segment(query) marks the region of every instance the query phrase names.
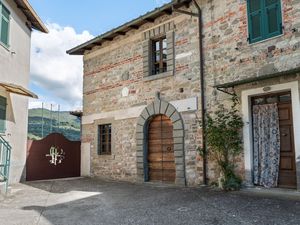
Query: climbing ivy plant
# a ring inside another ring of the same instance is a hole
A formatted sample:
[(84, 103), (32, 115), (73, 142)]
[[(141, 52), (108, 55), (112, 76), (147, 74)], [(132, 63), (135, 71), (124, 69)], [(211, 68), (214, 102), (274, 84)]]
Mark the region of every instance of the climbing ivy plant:
[(212, 159), (216, 161), (220, 172), (220, 176), (218, 180), (218, 186), (224, 190), (236, 190), (240, 188), (241, 184), (241, 179), (235, 173), (235, 166), (234, 159), (241, 153), (242, 149), (242, 145), (241, 130), (243, 126), (242, 118), (239, 114), (237, 109), (238, 101), (237, 97), (235, 94), (232, 98), (232, 106), (228, 109), (223, 106), (225, 105), (220, 105), (218, 109), (215, 113), (207, 115), (206, 120), (206, 128), (204, 134), (206, 137), (207, 145), (207, 149), (206, 153), (203, 149), (198, 148), (200, 156), (206, 154)]

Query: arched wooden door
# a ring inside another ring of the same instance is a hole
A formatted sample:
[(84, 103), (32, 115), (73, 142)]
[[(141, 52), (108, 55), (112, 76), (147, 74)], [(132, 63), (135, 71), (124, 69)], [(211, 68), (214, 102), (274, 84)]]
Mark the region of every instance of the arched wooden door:
[(175, 159), (174, 154), (173, 131), (173, 125), (171, 120), (167, 116), (163, 115), (159, 115), (154, 117), (151, 121), (149, 125), (148, 136), (148, 161), (149, 181), (157, 181), (170, 182), (175, 183)]

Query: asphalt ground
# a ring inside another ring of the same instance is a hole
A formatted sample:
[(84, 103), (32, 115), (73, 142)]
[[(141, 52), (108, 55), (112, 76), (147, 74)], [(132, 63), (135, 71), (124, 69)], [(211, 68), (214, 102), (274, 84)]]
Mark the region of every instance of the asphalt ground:
[(12, 186), (9, 194), (5, 197), (0, 198), (0, 225), (39, 225), (50, 224), (54, 225), (99, 224), (109, 225), (134, 224), (169, 224), (173, 225), (220, 224), (224, 225), (243, 224), (251, 225), (256, 224), (276, 224), (280, 225), (289, 224), (300, 224), (300, 200), (299, 195), (271, 194), (266, 194), (249, 191), (227, 192), (220, 191), (207, 187), (192, 188), (184, 187), (177, 187), (160, 184), (136, 184), (121, 182), (106, 181), (98, 179), (81, 178), (79, 179), (29, 182)]

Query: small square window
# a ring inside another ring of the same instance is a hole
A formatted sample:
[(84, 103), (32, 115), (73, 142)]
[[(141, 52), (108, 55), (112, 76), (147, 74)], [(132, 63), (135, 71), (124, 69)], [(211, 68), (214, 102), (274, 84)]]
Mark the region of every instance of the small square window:
[(286, 94), (279, 96), (279, 101), (282, 102), (291, 102), (291, 94), (289, 93), (287, 94)]
[(167, 71), (167, 41), (166, 37), (161, 37), (161, 38), (153, 40), (152, 41), (152, 54), (151, 69), (152, 71), (150, 75), (154, 75), (162, 73)]
[(111, 128), (112, 128), (111, 124), (105, 124), (103, 125), (99, 125), (98, 128), (98, 155), (110, 155), (111, 153)]

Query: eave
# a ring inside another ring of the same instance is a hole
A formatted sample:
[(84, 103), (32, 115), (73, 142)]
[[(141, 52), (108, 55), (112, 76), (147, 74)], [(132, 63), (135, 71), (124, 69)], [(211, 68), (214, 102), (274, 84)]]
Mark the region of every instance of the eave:
[(188, 6), (191, 2), (193, 0), (178, 0), (174, 1), (174, 0), (173, 1), (160, 7), (153, 10), (137, 18), (118, 27), (103, 34), (98, 36), (93, 39), (82, 44), (67, 51), (67, 54), (74, 55), (83, 55), (86, 50), (90, 50), (95, 46), (101, 46), (103, 42), (107, 41), (111, 41), (116, 37), (120, 35), (125, 35), (128, 31), (133, 30), (137, 30), (141, 26), (147, 23), (156, 21), (155, 20), (155, 19), (165, 14), (169, 15), (173, 13), (174, 8), (178, 8), (185, 5)]
[(263, 81), (269, 79), (275, 78), (283, 76), (294, 75), (298, 73), (300, 73), (300, 67), (298, 67), (290, 70), (282, 71), (274, 73), (267, 74), (255, 77), (248, 78), (231, 82), (215, 85), (214, 88), (221, 89), (223, 89), (234, 88), (234, 87), (242, 85), (247, 84), (254, 82)]
[(34, 93), (27, 89), (22, 86), (15, 84), (3, 82), (0, 82), (0, 87), (2, 87), (8, 92), (13, 93), (19, 95), (25, 96), (38, 99), (38, 96)]
[(21, 10), (26, 17), (30, 24), (27, 25), (31, 28), (38, 30), (45, 33), (48, 33), (48, 30), (38, 15), (27, 0), (14, 0), (14, 1), (19, 9)]

